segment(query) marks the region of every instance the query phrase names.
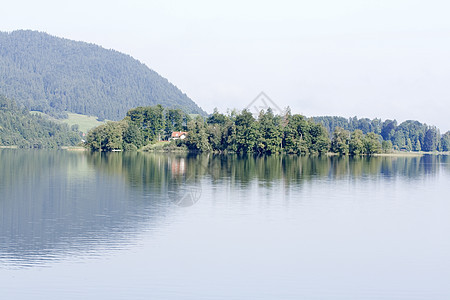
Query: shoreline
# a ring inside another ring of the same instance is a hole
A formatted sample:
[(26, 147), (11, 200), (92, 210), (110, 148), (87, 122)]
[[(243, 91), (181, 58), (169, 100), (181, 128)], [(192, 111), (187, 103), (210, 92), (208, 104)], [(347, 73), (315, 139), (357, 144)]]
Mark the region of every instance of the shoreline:
[(405, 157), (409, 157), (407, 156), (414, 157), (418, 157), (426, 155), (450, 155), (450, 152), (438, 152), (440, 151), (428, 152), (421, 151), (415, 152), (407, 152), (397, 151), (399, 152), (386, 153), (382, 153), (374, 154), (372, 155), (377, 156), (384, 157), (382, 156)]
[(65, 146), (61, 147), (61, 150), (72, 151), (87, 151), (88, 149), (84, 147), (78, 146)]
[[(364, 154), (358, 156), (371, 157), (369, 156), (380, 157), (420, 157), (426, 155), (450, 155), (450, 151), (444, 152), (440, 152), (436, 151), (432, 152), (426, 152), (422, 151), (416, 152), (411, 152), (396, 151), (389, 153), (376, 153), (369, 155)], [(163, 145), (154, 145), (153, 143), (152, 147), (144, 147), (135, 151), (122, 151), (125, 152), (162, 153), (201, 153), (201, 152), (189, 150), (189, 149), (179, 147), (173, 148), (172, 147), (168, 148), (160, 147)], [(81, 146), (63, 146), (58, 149), (69, 151), (77, 151), (81, 152), (88, 151), (90, 150), (86, 148)], [(17, 146), (4, 146), (0, 145), (0, 149), (22, 149)], [(325, 155), (330, 157), (335, 156), (340, 156), (338, 153), (328, 152)], [(286, 153), (278, 153), (274, 155), (290, 155), (292, 154)], [(237, 154), (230, 152), (220, 152), (220, 154)], [(39, 149), (42, 150), (56, 150), (54, 149)], [(305, 155), (298, 155), (301, 156), (310, 156), (310, 154)], [(207, 153), (217, 153), (215, 152), (204, 152)], [(22, 150), (26, 150), (29, 148), (25, 148)], [(247, 153), (250, 154), (257, 154), (255, 153)], [(346, 156), (350, 157), (350, 155), (343, 155)]]

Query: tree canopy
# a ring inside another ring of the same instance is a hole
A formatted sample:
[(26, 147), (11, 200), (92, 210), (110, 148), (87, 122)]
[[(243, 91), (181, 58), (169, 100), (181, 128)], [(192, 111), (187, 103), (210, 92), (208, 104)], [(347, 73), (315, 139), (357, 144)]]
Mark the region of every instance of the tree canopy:
[(63, 146), (71, 146), (75, 145), (81, 141), (79, 133), (76, 127), (69, 128), (67, 124), (53, 122), (40, 115), (32, 114), (26, 109), (17, 105), (14, 101), (10, 100), (5, 97), (0, 95), (0, 146), (17, 146), (21, 148), (55, 148)]
[[(87, 146), (93, 150), (109, 151), (113, 149), (124, 150), (137, 149), (150, 143), (168, 139), (173, 131), (188, 131), (187, 139), (176, 142), (178, 146), (182, 144), (189, 150), (199, 152), (213, 152), (272, 154), (282, 153), (303, 155), (310, 154), (323, 154), (329, 152), (345, 155), (373, 154), (392, 151), (393, 149), (409, 151), (432, 151), (441, 150), (448, 151), (450, 143), (450, 132), (441, 137), (438, 128), (415, 121), (406, 121), (397, 126), (397, 122), (390, 120), (382, 121), (378, 119), (373, 120), (352, 118), (346, 123), (339, 117), (328, 117), (310, 118), (297, 114), (292, 115), (288, 109), (284, 115), (275, 115), (271, 109), (264, 110), (256, 117), (247, 110), (222, 114), (215, 110), (208, 118), (198, 116), (192, 119), (189, 115), (179, 110), (165, 108), (159, 104), (155, 106), (139, 107), (129, 110), (126, 117), (121, 122), (110, 122), (95, 129), (88, 134)], [(333, 128), (331, 133), (326, 129)]]
[(357, 117), (346, 119), (342, 117), (324, 116), (326, 117), (313, 117), (314, 121), (323, 125), (330, 132), (330, 136), (335, 132), (336, 128), (341, 128), (338, 130), (346, 130), (352, 132), (359, 130), (364, 134), (373, 133), (377, 134), (381, 136), (381, 141), (385, 141), (385, 148), (392, 144), (392, 149), (403, 151), (447, 151), (445, 147), (446, 140), (441, 140), (447, 136), (441, 136), (439, 129), (434, 126), (430, 126), (414, 120), (407, 120), (398, 125), (396, 120), (387, 120), (375, 119), (371, 120), (366, 118), (358, 119)]

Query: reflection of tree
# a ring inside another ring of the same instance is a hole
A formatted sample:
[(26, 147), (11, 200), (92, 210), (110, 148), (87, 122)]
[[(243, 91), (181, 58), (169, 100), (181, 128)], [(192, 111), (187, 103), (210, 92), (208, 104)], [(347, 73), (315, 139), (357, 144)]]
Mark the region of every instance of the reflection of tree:
[(169, 162), (169, 156), (166, 157), (152, 154), (133, 152), (118, 153), (110, 152), (102, 152), (98, 153), (97, 152), (86, 154), (88, 157), (88, 163), (94, 168), (102, 173), (120, 177), (124, 179), (135, 188), (152, 187), (156, 190), (158, 190), (168, 181), (171, 174)]
[(0, 188), (14, 185), (19, 179), (27, 178), (30, 180), (44, 176), (52, 175), (48, 172), (54, 173), (69, 168), (78, 168), (80, 164), (79, 153), (69, 153), (65, 151), (52, 151), (22, 150), (0, 149)]
[[(128, 176), (131, 180), (125, 181), (121, 173), (132, 169), (120, 168), (124, 158), (120, 156), (92, 156), (86, 153), (76, 153), (64, 151), (20, 151), (2, 150), (0, 154), (0, 232), (0, 257), (5, 257), (19, 265), (26, 265), (60, 259), (66, 256), (90, 251), (98, 247), (119, 247), (130, 240), (143, 227), (158, 220), (170, 206), (164, 194), (158, 190), (133, 187), (133, 176)], [(98, 171), (107, 169), (107, 174)], [(111, 172), (113, 168), (117, 168), (115, 172)]]
[(78, 249), (89, 249), (103, 241), (107, 243), (116, 243), (132, 232), (138, 232), (140, 227), (158, 219), (173, 203), (184, 206), (191, 205), (200, 199), (202, 192), (202, 183), (208, 182), (219, 187), (230, 186), (234, 188), (246, 189), (256, 181), (259, 186), (269, 187), (281, 181), (285, 187), (296, 186), (319, 179), (336, 180), (383, 177), (387, 179), (401, 177), (414, 180), (439, 173), (443, 169), (450, 172), (449, 156), (397, 157), (311, 157), (283, 155), (262, 156), (246, 155), (215, 155), (132, 153), (74, 153), (62, 151), (40, 151), (0, 150), (0, 256), (10, 255), (30, 262), (46, 255), (62, 257), (74, 247)]
[(208, 177), (214, 184), (224, 179), (244, 187), (257, 180), (264, 185), (270, 185), (277, 180), (282, 180), (287, 184), (297, 184), (317, 178), (324, 178), (337, 179), (367, 177), (388, 177), (403, 176), (411, 178), (418, 178), (424, 175), (437, 173), (440, 165), (448, 160), (448, 156), (433, 156), (429, 155), (408, 157), (376, 157), (360, 156), (356, 157), (340, 156), (316, 156), (278, 155), (268, 156), (246, 155), (175, 154), (135, 153), (95, 153), (87, 160), (92, 163), (94, 168), (113, 174), (121, 174), (133, 187), (144, 186), (151, 186), (163, 193), (168, 188), (173, 191), (175, 186), (184, 185), (188, 182), (198, 183), (201, 178)]

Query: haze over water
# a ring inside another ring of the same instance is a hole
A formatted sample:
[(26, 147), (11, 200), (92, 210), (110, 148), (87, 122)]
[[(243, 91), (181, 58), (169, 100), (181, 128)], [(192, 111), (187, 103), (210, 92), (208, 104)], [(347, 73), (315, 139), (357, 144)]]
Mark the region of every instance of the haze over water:
[(132, 153), (75, 153), (64, 151), (36, 151), (0, 150), (0, 299), (390, 299), (450, 299), (450, 239), (449, 198), (450, 160), (448, 156), (350, 158), (329, 157), (184, 155)]

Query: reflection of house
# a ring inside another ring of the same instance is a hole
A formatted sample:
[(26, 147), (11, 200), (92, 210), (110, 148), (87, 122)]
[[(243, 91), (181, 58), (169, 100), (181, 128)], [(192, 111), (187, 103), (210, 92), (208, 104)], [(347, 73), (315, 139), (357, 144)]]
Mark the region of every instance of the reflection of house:
[(181, 158), (181, 159), (173, 161), (171, 165), (172, 176), (173, 175), (183, 175), (185, 172), (185, 160)]
[(185, 139), (187, 135), (187, 132), (177, 131), (176, 132), (172, 132), (171, 139), (174, 140), (181, 139)]

